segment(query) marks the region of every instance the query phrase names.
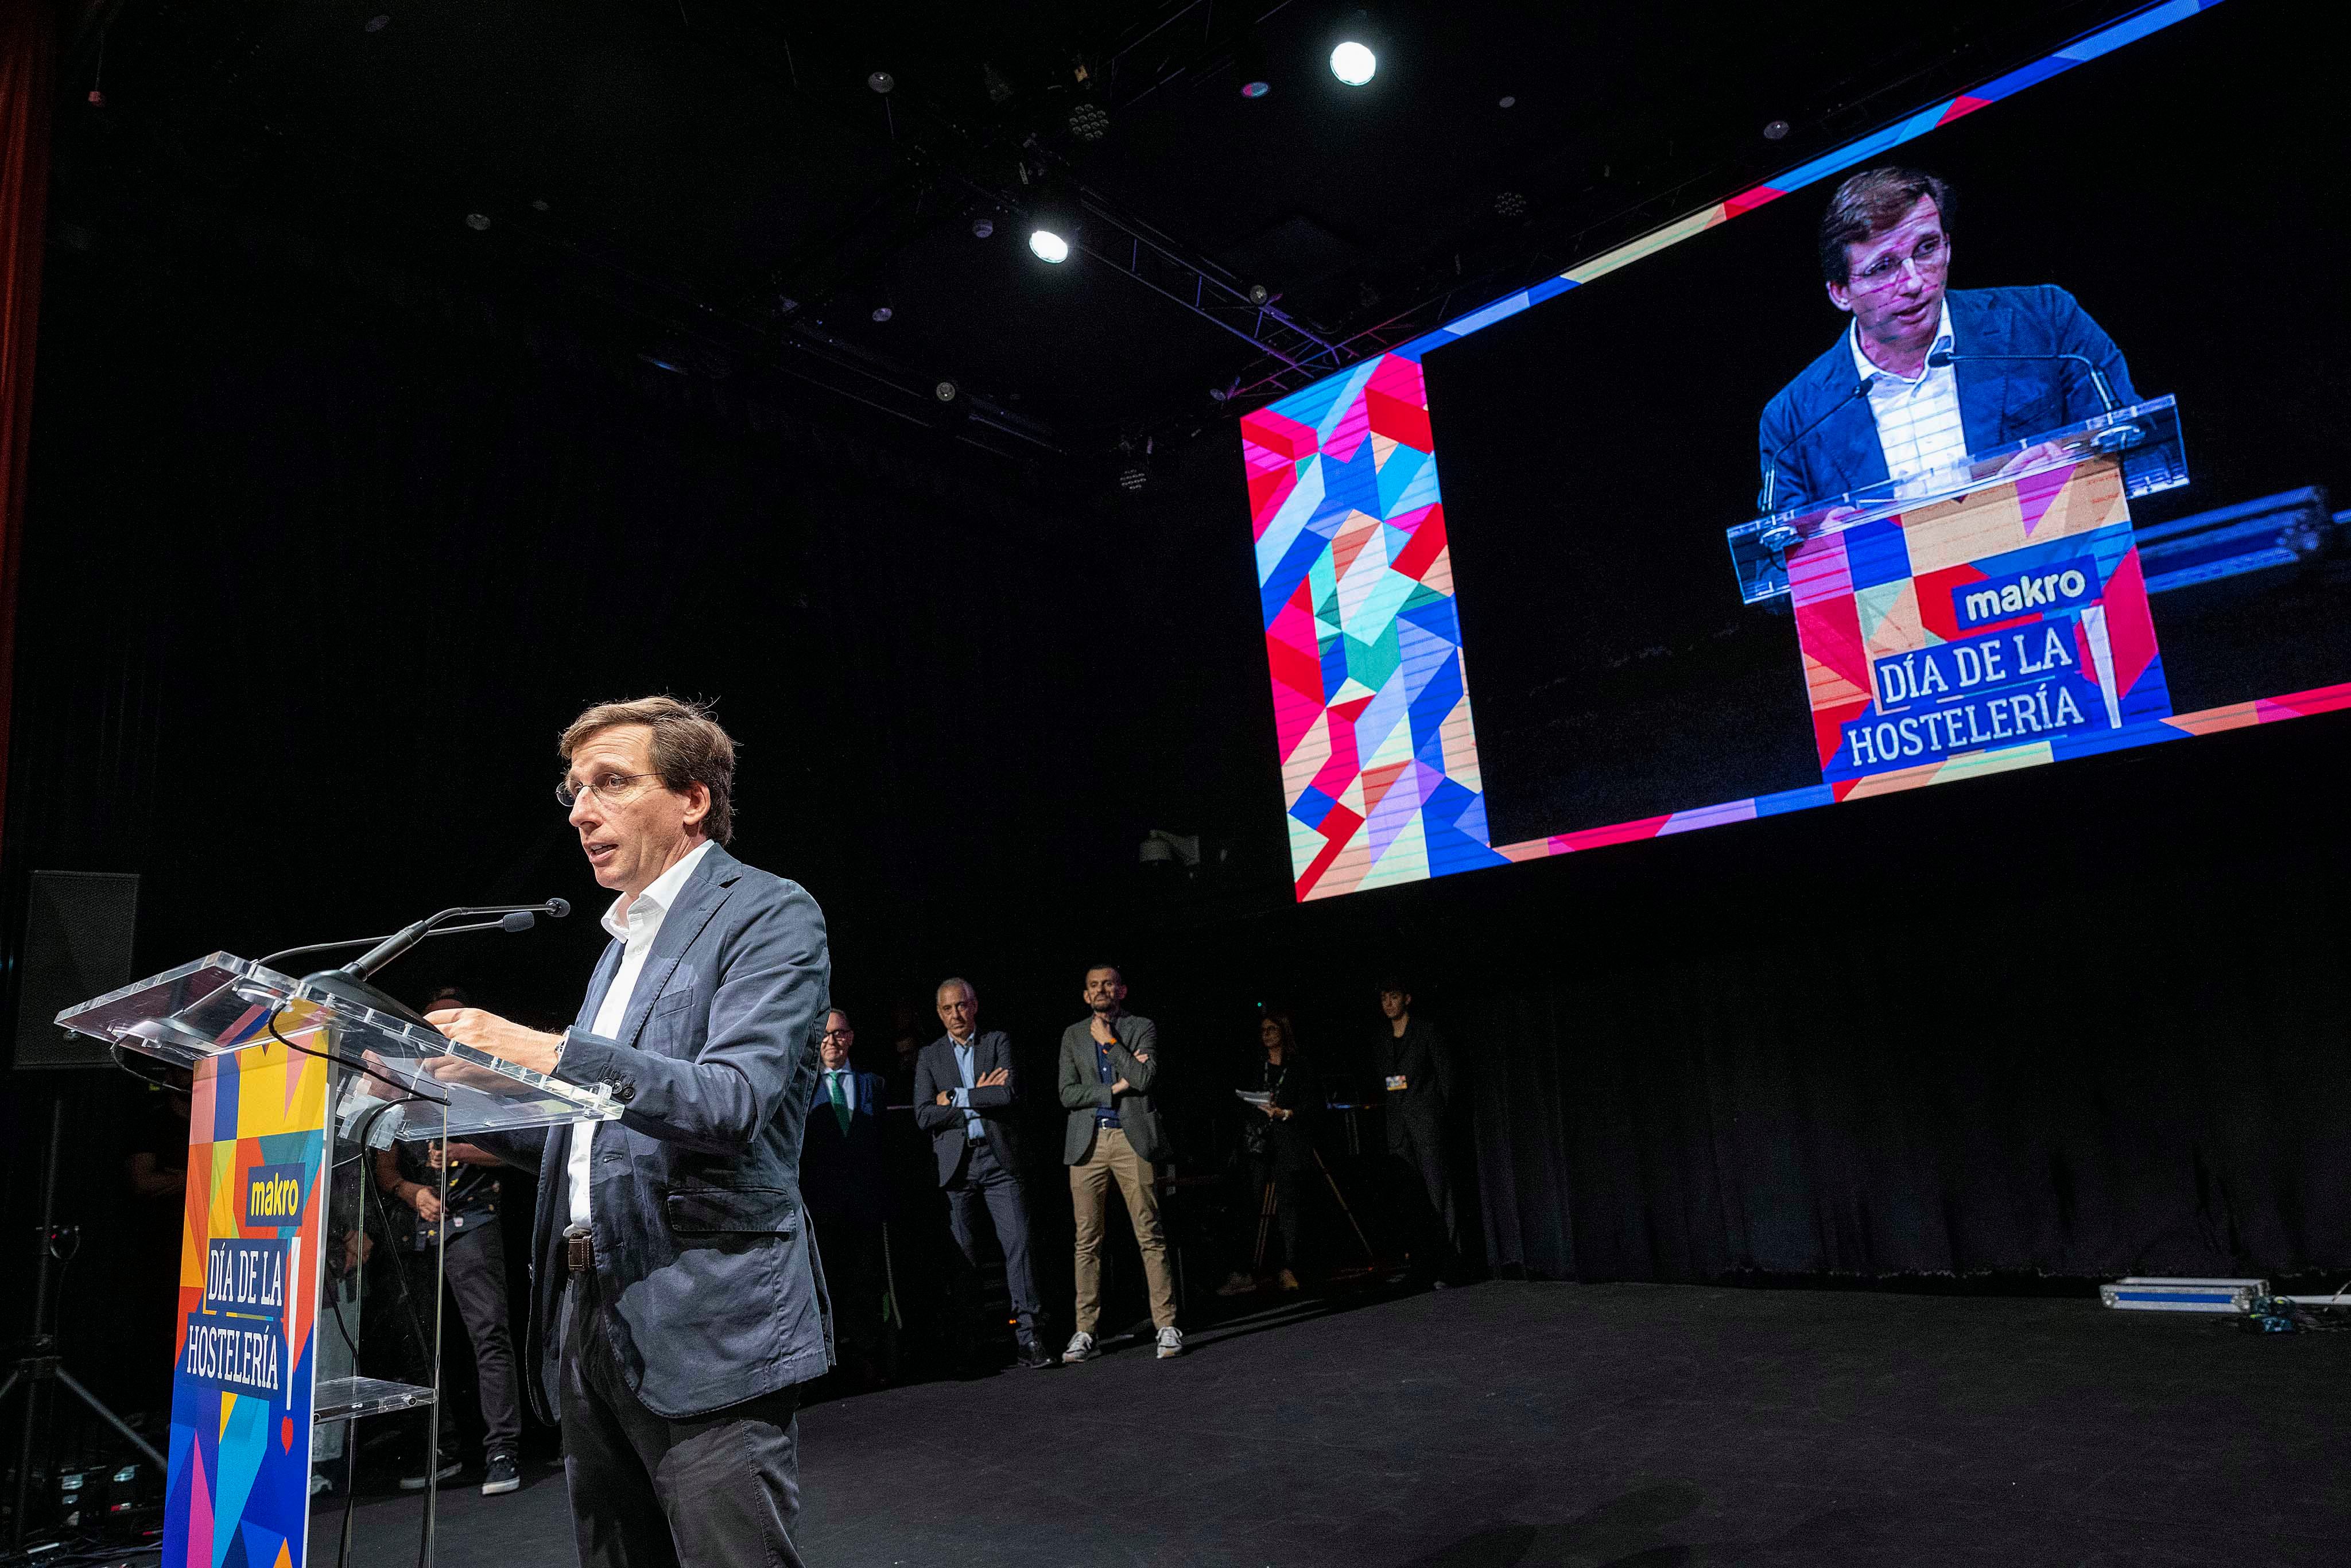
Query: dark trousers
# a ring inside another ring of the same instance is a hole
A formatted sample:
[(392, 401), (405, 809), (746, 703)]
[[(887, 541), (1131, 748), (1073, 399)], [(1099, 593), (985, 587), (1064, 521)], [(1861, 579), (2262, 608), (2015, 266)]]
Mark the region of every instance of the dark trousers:
[(948, 1199), (950, 1228), (969, 1271), (978, 1268), (978, 1226), (984, 1211), (1004, 1256), (1008, 1291), (1022, 1338), (1034, 1339), (1040, 1336), (1040, 1306), (1031, 1269), (1024, 1193), (1018, 1176), (997, 1159), (988, 1139), (969, 1143), (960, 1171), (944, 1186)]
[(484, 1454), (517, 1456), (521, 1429), (502, 1228), (496, 1217), (470, 1223), (448, 1241), (442, 1268), (475, 1354), (481, 1410), (486, 1428)]
[(1456, 1216), (1440, 1129), (1401, 1121), (1391, 1125), (1388, 1136), (1391, 1183), (1416, 1274), (1448, 1279), (1458, 1270)]
[[(480, 1408), (485, 1426), (484, 1454), (518, 1456), (521, 1427), (502, 1231), (495, 1214), (473, 1219), (446, 1238), (441, 1270), (474, 1352)], [(418, 1333), (432, 1334), (434, 1291), (433, 1254), (429, 1251), (407, 1253), (408, 1301), (415, 1310)], [(440, 1429), (441, 1448), (454, 1455), (457, 1450), (456, 1435), (444, 1401)], [(421, 1422), (414, 1441), (423, 1442)]]
[(593, 1276), (574, 1274), (567, 1286), (560, 1360), (560, 1429), (580, 1568), (802, 1568), (790, 1531), (800, 1508), (797, 1468), (797, 1387), (791, 1386), (706, 1415), (674, 1420), (651, 1413), (629, 1390), (596, 1312)]

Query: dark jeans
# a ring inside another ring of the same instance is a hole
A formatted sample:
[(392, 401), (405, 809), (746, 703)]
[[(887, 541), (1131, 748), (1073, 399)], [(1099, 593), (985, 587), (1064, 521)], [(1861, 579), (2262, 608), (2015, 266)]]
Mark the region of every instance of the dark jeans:
[(1031, 1270), (1024, 1192), (1019, 1178), (998, 1160), (987, 1139), (969, 1144), (960, 1172), (945, 1187), (948, 1198), (950, 1228), (968, 1270), (977, 1270), (979, 1260), (977, 1227), (984, 1210), (1004, 1256), (1008, 1289), (1022, 1338), (1040, 1338), (1040, 1306)]
[[(468, 1219), (446, 1242), (440, 1268), (474, 1352), (480, 1406), (485, 1426), (484, 1454), (518, 1456), (521, 1429), (502, 1229), (496, 1214)], [(423, 1333), (433, 1333), (433, 1257), (428, 1251), (406, 1254), (410, 1294)], [(456, 1452), (455, 1432), (444, 1400), (439, 1439), (444, 1451)]]
[(477, 1222), (471, 1221), (446, 1245), (443, 1270), (475, 1354), (481, 1410), (486, 1428), (484, 1454), (517, 1456), (521, 1430), (502, 1227), (495, 1215)]
[(566, 1289), (559, 1378), (560, 1429), (580, 1568), (802, 1568), (790, 1531), (798, 1515), (796, 1385), (692, 1418), (668, 1419), (649, 1411), (630, 1391), (592, 1305), (597, 1296), (592, 1276), (572, 1275)]

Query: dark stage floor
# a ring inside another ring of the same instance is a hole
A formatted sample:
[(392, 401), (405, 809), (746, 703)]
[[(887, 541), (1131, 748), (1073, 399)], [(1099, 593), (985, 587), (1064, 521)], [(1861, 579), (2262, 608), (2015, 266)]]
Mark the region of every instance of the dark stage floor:
[[(1161, 1364), (1141, 1344), (1082, 1367), (915, 1386), (822, 1404), (804, 1413), (802, 1549), (816, 1568), (1081, 1564), (1484, 1565), (2343, 1563), (2351, 1561), (2351, 1481), (2340, 1406), (2351, 1384), (2351, 1335), (2251, 1336), (2210, 1321), (2112, 1313), (2088, 1301), (1953, 1298), (1756, 1290), (1497, 1283), (1331, 1312), (1265, 1316), (1198, 1334), (1186, 1358)], [(444, 1492), (441, 1568), (568, 1568), (572, 1562), (560, 1472), (542, 1467), (521, 1494), (486, 1500), (470, 1490)], [(414, 1502), (362, 1506), (362, 1568), (409, 1568)]]

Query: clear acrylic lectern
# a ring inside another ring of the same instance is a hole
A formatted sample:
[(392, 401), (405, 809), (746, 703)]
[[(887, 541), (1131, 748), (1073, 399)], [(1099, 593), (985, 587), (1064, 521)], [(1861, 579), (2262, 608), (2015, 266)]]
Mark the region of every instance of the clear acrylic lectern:
[[(217, 1542), (234, 1540), (250, 1568), (305, 1568), (312, 1500), (324, 1490), (350, 1528), (343, 1500), (356, 1478), (359, 1418), (410, 1411), (423, 1428), (419, 1461), (429, 1478), (438, 1465), (442, 1230), (390, 1198), (378, 1181), (378, 1159), (404, 1143), (447, 1154), (451, 1143), (622, 1114), (605, 1090), (569, 1085), (449, 1040), (383, 998), (383, 1009), (218, 952), (60, 1012), (57, 1025), (189, 1075), (167, 1085), (191, 1096), (187, 1193), (181, 1248), (164, 1560), (221, 1562)], [(421, 1161), (436, 1177), (445, 1210), (451, 1157)], [(430, 1563), (434, 1487), (423, 1489), (425, 1561)]]

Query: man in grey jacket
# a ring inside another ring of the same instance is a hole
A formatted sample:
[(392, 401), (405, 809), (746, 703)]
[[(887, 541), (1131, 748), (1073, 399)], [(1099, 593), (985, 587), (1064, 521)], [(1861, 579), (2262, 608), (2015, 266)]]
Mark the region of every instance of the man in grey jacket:
[(823, 915), (805, 890), (729, 856), (733, 742), (700, 706), (659, 696), (588, 709), (560, 738), (567, 771), (557, 789), (598, 882), (618, 895), (602, 921), (611, 936), (573, 1027), (551, 1036), (467, 1007), (428, 1015), (446, 1036), (574, 1085), (603, 1084), (625, 1109), (618, 1121), (555, 1128), (545, 1135), (540, 1164), (528, 1365), (532, 1396), (559, 1421), (579, 1557), (584, 1568), (798, 1568), (797, 1385), (825, 1372), (832, 1360), (829, 1307), (799, 1187), (799, 1153), (829, 1001), (829, 955)]
[(1095, 1333), (1100, 1313), (1102, 1246), (1111, 1185), (1119, 1186), (1142, 1253), (1156, 1333), (1156, 1355), (1164, 1360), (1182, 1354), (1172, 1275), (1160, 1218), (1154, 1166), (1168, 1153), (1151, 1093), (1160, 1070), (1156, 1030), (1152, 1021), (1123, 1011), (1126, 985), (1115, 966), (1097, 965), (1086, 972), (1083, 994), (1090, 1016), (1064, 1030), (1060, 1051), (1059, 1095), (1068, 1113), (1064, 1155), (1069, 1166), (1075, 1219), (1075, 1332), (1061, 1359), (1071, 1364), (1099, 1356)]

